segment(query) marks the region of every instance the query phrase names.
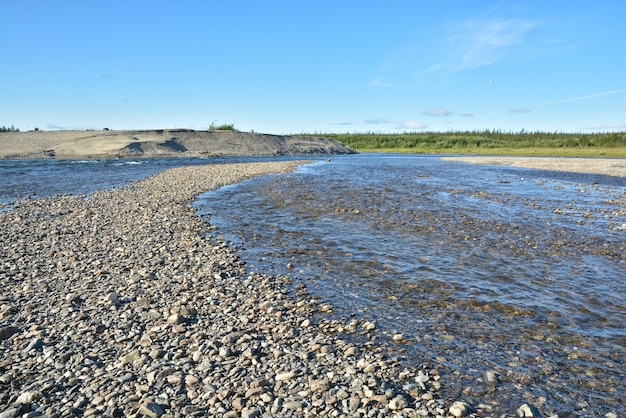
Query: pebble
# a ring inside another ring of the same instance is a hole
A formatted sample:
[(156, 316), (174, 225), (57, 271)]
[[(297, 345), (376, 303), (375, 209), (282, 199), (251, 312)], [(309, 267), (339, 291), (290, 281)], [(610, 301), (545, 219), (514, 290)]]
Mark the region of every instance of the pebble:
[(164, 413), (163, 408), (158, 404), (154, 402), (144, 402), (140, 407), (137, 412), (140, 415), (146, 416), (152, 418), (157, 418), (161, 417)]
[(455, 401), (449, 409), (450, 414), (455, 417), (462, 417), (467, 416), (469, 412), (467, 403), (460, 401)]
[(408, 407), (409, 405), (404, 396), (399, 395), (394, 398), (390, 401), (388, 405), (389, 409), (394, 410), (400, 410)]
[(0, 334), (3, 376), (0, 380), (0, 414), (1, 418), (41, 412), (44, 416), (177, 417), (181, 415), (262, 417), (277, 416), (409, 416), (414, 405), (421, 415), (443, 416), (448, 401), (441, 399), (433, 366), (408, 367), (385, 347), (368, 342), (359, 343), (348, 334), (377, 334), (375, 321), (329, 318), (333, 305), (315, 300), (303, 286), (292, 292), (288, 279), (250, 270), (225, 241), (207, 238), (214, 231), (190, 206), (197, 194), (257, 175), (293, 171), (301, 162), (270, 162), (195, 166), (168, 170), (122, 188), (80, 196), (67, 195), (44, 199), (24, 199), (12, 203), (12, 210), (0, 212), (0, 288), (14, 290), (2, 295), (3, 316)]
[(6, 340), (13, 336), (14, 335), (21, 332), (19, 328), (12, 326), (2, 326), (4, 327), (0, 327), (0, 341)]
[(541, 417), (541, 415), (538, 410), (531, 405), (527, 404), (522, 404), (517, 410), (517, 415), (521, 418), (536, 418)]

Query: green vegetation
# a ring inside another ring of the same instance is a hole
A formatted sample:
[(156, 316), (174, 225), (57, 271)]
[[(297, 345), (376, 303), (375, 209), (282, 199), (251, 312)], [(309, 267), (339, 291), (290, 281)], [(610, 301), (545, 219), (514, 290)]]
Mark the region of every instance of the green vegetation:
[(386, 152), (480, 154), (537, 155), (593, 156), (626, 156), (626, 132), (596, 133), (582, 134), (584, 133), (530, 132), (522, 131), (518, 133), (485, 130), (480, 131), (431, 132), (387, 134), (369, 133), (324, 134), (324, 136), (332, 138), (358, 151), (365, 152)]
[(19, 132), (20, 130), (12, 125), (10, 127), (2, 126), (0, 128), (0, 132)]
[(234, 124), (224, 124), (216, 125), (214, 121), (209, 127), (209, 131), (224, 130), (236, 131)]

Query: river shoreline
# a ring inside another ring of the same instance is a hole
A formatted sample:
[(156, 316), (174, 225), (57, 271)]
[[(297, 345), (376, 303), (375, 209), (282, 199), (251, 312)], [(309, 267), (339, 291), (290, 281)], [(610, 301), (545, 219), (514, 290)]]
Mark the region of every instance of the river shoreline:
[(197, 194), (254, 176), (293, 171), (301, 162), (235, 164), (171, 169), (125, 187), (81, 196), (60, 196), (48, 199), (26, 199), (13, 202), (13, 210), (1, 213), (0, 282), (4, 291), (0, 306), (0, 412), (12, 417), (35, 410), (46, 416), (241, 416), (245, 417), (362, 414), (412, 416), (425, 413), (435, 416), (477, 416), (481, 408), (440, 399), (438, 369), (424, 365), (419, 369), (407, 367), (382, 344), (348, 342), (341, 335), (355, 333), (361, 340), (376, 339), (376, 325), (361, 319), (338, 321), (324, 316), (333, 308), (317, 300), (299, 285), (293, 294), (288, 279), (246, 270), (246, 266), (220, 238), (207, 239), (212, 230), (189, 206)]
[(504, 165), (517, 167), (570, 172), (596, 174), (621, 177), (626, 177), (626, 159), (600, 158), (556, 157), (525, 157), (503, 156), (448, 156), (444, 157), (440, 157), (441, 160), (463, 162), (477, 164)]

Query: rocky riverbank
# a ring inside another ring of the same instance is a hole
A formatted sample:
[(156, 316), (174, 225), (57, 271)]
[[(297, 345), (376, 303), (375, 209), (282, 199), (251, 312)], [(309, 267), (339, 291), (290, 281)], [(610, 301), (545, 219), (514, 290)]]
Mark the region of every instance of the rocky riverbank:
[(174, 157), (249, 156), (300, 155), (326, 155), (355, 153), (353, 150), (329, 138), (305, 136), (286, 136), (230, 131), (198, 131), (182, 129), (170, 130), (137, 130), (115, 131), (111, 130), (93, 131), (42, 131), (20, 132), (0, 132), (0, 159), (81, 158)]
[[(215, 165), (171, 169), (121, 189), (87, 195), (16, 201), (12, 210), (0, 213), (0, 373), (0, 416), (107, 416), (111, 417), (132, 416), (164, 417), (195, 416), (253, 417), (268, 416), (478, 416), (484, 414), (483, 406), (447, 402), (440, 398), (438, 369), (425, 365), (420, 368), (408, 368), (386, 347), (375, 343), (376, 325), (363, 319), (337, 320), (328, 315), (333, 308), (310, 295), (303, 286), (291, 287), (288, 279), (247, 270), (230, 247), (217, 237), (209, 238), (212, 229), (189, 206), (196, 194), (253, 176), (294, 170), (298, 162)], [(484, 379), (488, 388), (498, 383), (495, 375)]]

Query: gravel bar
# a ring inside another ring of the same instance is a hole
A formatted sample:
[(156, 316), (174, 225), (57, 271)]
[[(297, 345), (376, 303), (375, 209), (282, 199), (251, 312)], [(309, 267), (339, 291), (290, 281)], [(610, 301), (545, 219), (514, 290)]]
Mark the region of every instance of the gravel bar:
[(452, 156), (448, 157), (440, 157), (441, 160), (493, 165), (504, 165), (517, 167), (582, 173), (596, 174), (620, 177), (626, 177), (626, 159), (622, 158), (591, 158), (569, 157), (524, 157), (502, 156)]
[[(359, 318), (334, 319), (331, 306), (309, 294), (304, 286), (291, 284), (289, 278), (249, 271), (229, 245), (213, 235), (214, 229), (197, 215), (190, 204), (199, 193), (260, 175), (293, 171), (303, 161), (214, 165), (174, 168), (122, 188), (78, 196), (70, 195), (15, 201), (11, 209), (0, 214), (0, 417), (28, 416), (63, 417), (75, 416), (146, 417), (212, 416), (225, 417), (340, 416), (347, 417), (486, 416), (481, 406), (441, 399), (438, 369), (425, 365), (409, 368), (397, 355), (399, 349), (373, 341), (378, 333), (375, 323)], [(402, 336), (393, 336), (401, 344)]]

